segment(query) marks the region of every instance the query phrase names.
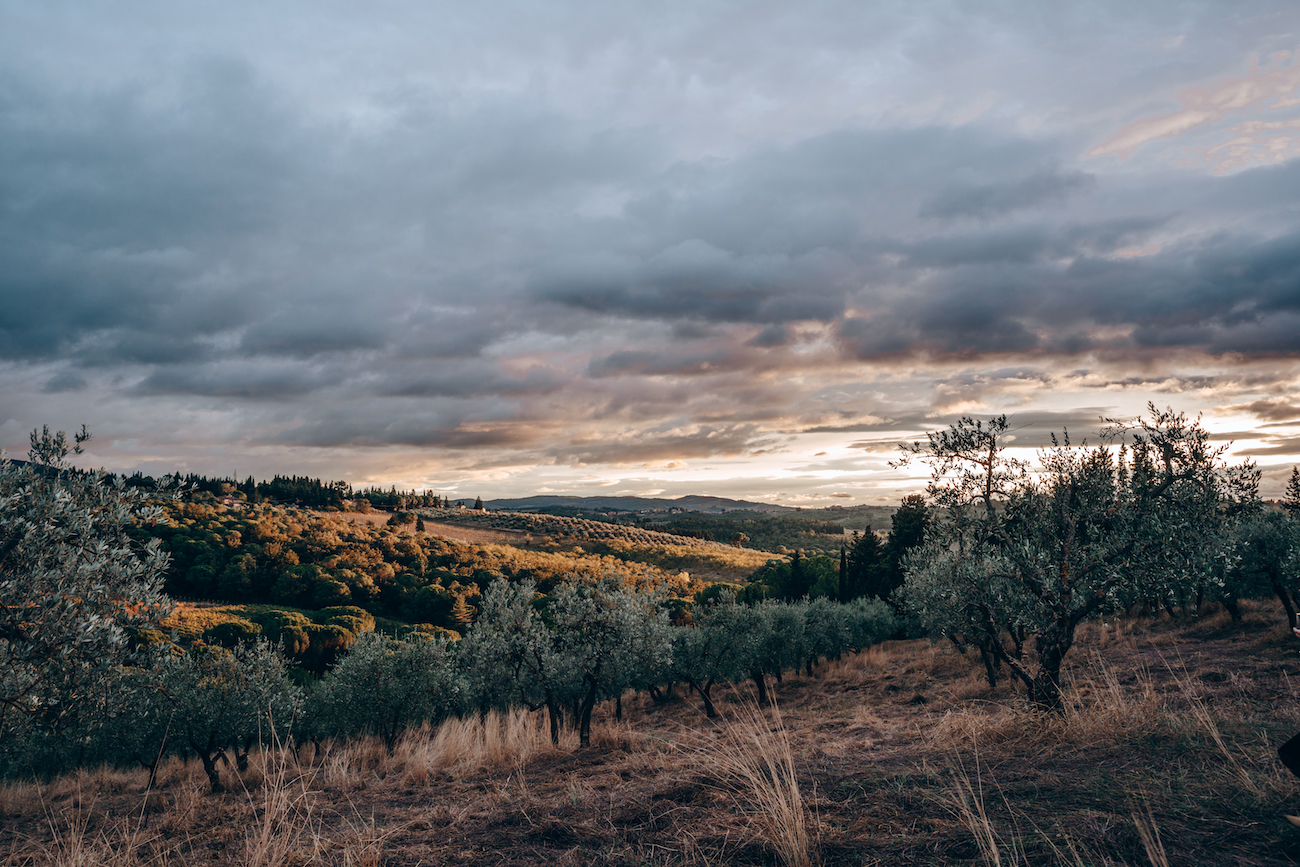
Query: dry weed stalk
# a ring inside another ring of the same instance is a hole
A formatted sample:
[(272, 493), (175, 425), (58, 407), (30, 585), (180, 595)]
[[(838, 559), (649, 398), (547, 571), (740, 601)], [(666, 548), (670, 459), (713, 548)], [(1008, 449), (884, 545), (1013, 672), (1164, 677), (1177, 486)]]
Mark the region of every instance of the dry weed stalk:
[[(419, 785), (428, 781), (433, 773), (441, 771), (461, 776), (484, 769), (518, 768), (534, 757), (554, 751), (544, 719), (521, 708), (504, 713), (490, 712), (484, 717), (473, 716), (449, 719), (432, 730), (426, 726), (408, 733), (397, 745), (391, 759), (391, 771), (399, 771), (405, 785)], [(570, 751), (576, 748), (576, 734), (567, 730), (562, 733), (559, 751)]]
[(1196, 688), (1191, 684), (1191, 675), (1187, 672), (1185, 664), (1180, 661), (1181, 676), (1166, 659), (1165, 662), (1175, 683), (1187, 701), (1191, 717), (1210, 738), (1219, 752), (1226, 760), (1231, 771), (1243, 788), (1260, 801), (1266, 800), (1271, 796), (1270, 787), (1261, 783), (1257, 774), (1248, 769), (1239, 759), (1235, 751), (1228, 745), (1214, 716)]
[(985, 806), (983, 781), (976, 755), (976, 779), (973, 784), (969, 775), (959, 761), (955, 765), (952, 787), (946, 798), (948, 806), (974, 838), (985, 863), (999, 867), (1005, 864), (1019, 864), (1020, 858), (1013, 842), (1004, 860), (1002, 841), (989, 819)]
[(1143, 810), (1139, 811), (1135, 804), (1132, 808), (1131, 813), (1138, 835), (1150, 862), (1153, 867), (1169, 867), (1169, 862), (1152, 813), (1149, 804), (1144, 801)]
[(311, 775), (290, 773), (295, 764), (288, 748), (280, 747), (260, 754), (261, 776), (260, 796), (255, 797), (251, 791), (245, 790), (255, 819), (250, 824), (244, 843), (244, 864), (248, 867), (279, 867), (292, 861), (305, 847), (307, 840), (319, 845), (319, 835), (313, 833)]
[(165, 863), (165, 856), (148, 853), (149, 845), (157, 840), (157, 835), (146, 832), (142, 822), (122, 821), (112, 829), (101, 830), (97, 835), (92, 835), (90, 829), (91, 810), (80, 804), (73, 812), (57, 818), (47, 807), (45, 822), (50, 834), (49, 842), (33, 844), (26, 853), (12, 852), (5, 864), (38, 864), (53, 867), (137, 867), (157, 863)]
[(746, 706), (728, 726), (722, 748), (716, 755), (723, 778), (727, 781), (784, 863), (792, 867), (816, 867), (820, 862), (816, 840), (816, 822), (803, 798), (797, 777), (792, 746), (778, 707), (774, 702), (771, 706), (772, 722), (768, 720), (761, 709), (753, 705)]

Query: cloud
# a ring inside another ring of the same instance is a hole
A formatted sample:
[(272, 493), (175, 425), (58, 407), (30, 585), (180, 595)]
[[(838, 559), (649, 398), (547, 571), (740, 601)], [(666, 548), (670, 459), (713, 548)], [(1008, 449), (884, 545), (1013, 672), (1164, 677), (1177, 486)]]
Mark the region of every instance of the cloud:
[(606, 464), (621, 465), (640, 464), (670, 460), (736, 456), (770, 450), (781, 442), (778, 438), (765, 433), (755, 425), (693, 425), (684, 430), (639, 432), (627, 434), (606, 434), (574, 437), (568, 444), (548, 449), (556, 461), (573, 465)]
[[(1176, 137), (1207, 124), (1218, 122), (1233, 113), (1268, 105), (1274, 111), (1300, 107), (1300, 64), (1293, 64), (1265, 71), (1256, 66), (1248, 76), (1220, 80), (1212, 85), (1187, 87), (1178, 95), (1184, 109), (1173, 113), (1133, 121), (1086, 153), (1091, 157), (1114, 154), (1122, 160), (1131, 156), (1142, 145), (1158, 139)], [(1226, 130), (1232, 139), (1205, 150), (1206, 158), (1217, 160), (1224, 169), (1248, 164), (1247, 153), (1254, 150), (1250, 145), (1264, 131), (1293, 128), (1289, 122), (1248, 122)], [(1289, 140), (1283, 147), (1288, 151), (1292, 145)], [(1266, 158), (1258, 162), (1274, 161)]]
[(63, 371), (51, 377), (44, 386), (43, 391), (50, 394), (71, 391), (79, 391), (84, 389), (89, 385), (84, 377), (72, 371)]
[(831, 321), (842, 312), (844, 303), (832, 290), (848, 263), (828, 251), (817, 250), (802, 254), (740, 253), (724, 250), (695, 237), (654, 253), (643, 261), (622, 260), (609, 256), (584, 257), (551, 266), (535, 280), (533, 290), (539, 298), (604, 314), (663, 319), (701, 319), (707, 321), (778, 323), (804, 320)]
[[(1291, 7), (1267, 0), (1252, 17), (1211, 9), (1031, 10), (1027, 3), (943, 10), (883, 3), (753, 12), (706, 0), (686, 14), (570, 5), (442, 8), (397, 0), (380, 17), (328, 6), (292, 15), (234, 4), (181, 14), (144, 3), (112, 11), (74, 2), (75, 16), (7, 15), (0, 42), (0, 382), (17, 429), (41, 424), (40, 412), (82, 412), (93, 380), (96, 411), (120, 426), (122, 443), (200, 439), (211, 456), (256, 450), (316, 466), (326, 453), (372, 474), (387, 455), (523, 476), (570, 465), (755, 461), (799, 438), (930, 430), (958, 413), (1021, 409), (1090, 432), (1092, 409), (1163, 392), (1207, 404), (1291, 403), (1284, 369), (1300, 350), (1296, 64), (1277, 54)], [(1157, 139), (1190, 147), (1145, 163)], [(1107, 76), (1097, 76), (1088, 51), (1108, 45)], [(1087, 154), (1136, 155), (1120, 166)], [(1265, 59), (1242, 76), (1249, 53)]]
[(1273, 399), (1263, 399), (1244, 404), (1232, 405), (1223, 408), (1223, 412), (1243, 412), (1252, 414), (1261, 419), (1273, 422), (1279, 422), (1300, 419), (1300, 405), (1288, 401)]
[(1269, 437), (1259, 446), (1236, 451), (1236, 455), (1243, 458), (1256, 457), (1286, 457), (1300, 455), (1300, 436), (1294, 437)]
[(1046, 204), (1057, 204), (1072, 195), (1093, 189), (1096, 185), (1096, 177), (1079, 171), (1040, 170), (1021, 179), (1003, 184), (956, 185), (940, 192), (937, 196), (921, 207), (920, 216), (936, 218), (973, 217), (985, 218), (1004, 215), (1014, 211)]

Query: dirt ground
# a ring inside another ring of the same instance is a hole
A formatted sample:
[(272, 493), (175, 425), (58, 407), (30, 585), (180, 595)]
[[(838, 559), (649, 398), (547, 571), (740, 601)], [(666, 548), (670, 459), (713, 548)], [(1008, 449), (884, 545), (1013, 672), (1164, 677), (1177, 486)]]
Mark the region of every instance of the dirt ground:
[[(808, 837), (804, 863), (830, 865), (1028, 864), (1040, 865), (1279, 865), (1300, 863), (1300, 830), (1285, 823), (1282, 813), (1300, 811), (1300, 787), (1275, 758), (1276, 746), (1300, 728), (1300, 646), (1270, 606), (1260, 603), (1237, 625), (1223, 613), (1194, 619), (1085, 625), (1068, 660), (1068, 708), (1061, 716), (1034, 711), (1007, 680), (990, 690), (978, 660), (924, 641), (890, 642), (774, 684), (781, 716), (768, 709), (756, 731), (765, 744), (788, 749)], [(570, 732), (557, 750), (549, 747), (538, 714), (518, 716), (523, 735), (469, 721), (460, 733), (418, 732), (390, 756), (375, 742), (340, 746), (317, 758), (310, 747), (271, 758), (223, 794), (206, 794), (197, 767), (173, 763), (150, 800), (137, 772), (90, 771), (41, 786), (10, 784), (0, 796), (0, 863), (207, 864), (533, 865), (538, 864), (800, 864), (790, 848), (789, 810), (742, 783), (730, 769), (747, 750), (734, 734), (752, 723), (752, 689), (747, 682), (723, 693), (724, 720), (710, 721), (682, 690), (663, 705), (628, 693), (621, 723), (611, 702), (601, 707), (593, 747), (579, 750)], [(101, 860), (75, 862), (57, 857), (75, 836)]]

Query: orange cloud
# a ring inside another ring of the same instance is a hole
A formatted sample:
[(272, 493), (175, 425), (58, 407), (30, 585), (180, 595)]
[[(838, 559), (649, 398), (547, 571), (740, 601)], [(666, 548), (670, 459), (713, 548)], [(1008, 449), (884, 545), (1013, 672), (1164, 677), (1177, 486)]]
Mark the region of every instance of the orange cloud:
[[(1180, 111), (1165, 115), (1138, 120), (1126, 126), (1111, 137), (1087, 152), (1088, 156), (1117, 155), (1122, 161), (1132, 155), (1140, 145), (1158, 139), (1176, 137), (1205, 124), (1220, 121), (1230, 113), (1253, 107), (1262, 107), (1265, 102), (1272, 100), (1271, 110), (1277, 110), (1300, 105), (1300, 98), (1295, 95), (1300, 88), (1300, 63), (1292, 66), (1265, 72), (1256, 67), (1250, 76), (1225, 80), (1213, 86), (1185, 88), (1179, 96), (1184, 108)], [(1230, 132), (1253, 135), (1236, 126)]]

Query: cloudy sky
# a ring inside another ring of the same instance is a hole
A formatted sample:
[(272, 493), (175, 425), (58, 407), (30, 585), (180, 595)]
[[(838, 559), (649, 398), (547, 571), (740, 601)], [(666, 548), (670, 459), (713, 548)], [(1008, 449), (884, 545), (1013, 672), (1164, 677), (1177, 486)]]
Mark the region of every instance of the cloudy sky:
[(268, 476), (278, 471), (490, 497), (548, 493), (715, 494), (814, 506), (889, 501), (918, 482), (886, 466), (896, 443), (964, 415), (1010, 414), (1025, 448), (1064, 426), (1077, 438), (1152, 401), (1194, 414), (1266, 470), (1266, 493), (1276, 493), (1300, 454), (1300, 14), (1296, 2), (819, 2), (427, 2), (0, 2), (0, 445), (22, 457), (32, 427), (89, 425), (96, 436), (85, 462), (114, 469)]

